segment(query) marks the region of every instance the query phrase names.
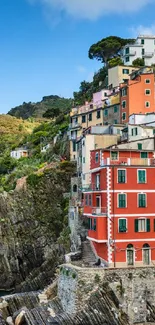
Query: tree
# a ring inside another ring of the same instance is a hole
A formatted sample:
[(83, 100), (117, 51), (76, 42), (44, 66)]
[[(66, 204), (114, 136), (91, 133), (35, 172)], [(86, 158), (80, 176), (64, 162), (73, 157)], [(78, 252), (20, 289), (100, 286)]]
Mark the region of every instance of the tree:
[(136, 67), (140, 67), (145, 65), (144, 59), (142, 58), (139, 58), (135, 59), (132, 63), (132, 65)]
[(111, 68), (119, 65), (124, 65), (124, 64), (121, 58), (119, 57), (115, 57), (117, 58), (113, 58), (108, 61), (108, 65), (110, 69)]
[(90, 59), (94, 59), (95, 58), (103, 63), (107, 66), (108, 66), (108, 60), (120, 56), (122, 47), (129, 43), (132, 43), (136, 40), (132, 39), (125, 39), (115, 36), (110, 36), (105, 38), (104, 38), (100, 41), (92, 45), (89, 50), (88, 55)]

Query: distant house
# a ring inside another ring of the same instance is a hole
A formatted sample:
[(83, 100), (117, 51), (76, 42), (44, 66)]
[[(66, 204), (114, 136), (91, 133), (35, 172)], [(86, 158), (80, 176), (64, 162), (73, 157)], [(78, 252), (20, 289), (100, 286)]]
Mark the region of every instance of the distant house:
[(49, 142), (48, 144), (42, 147), (41, 149), (41, 153), (45, 153), (51, 146), (51, 144)]
[(19, 159), (23, 157), (26, 157), (24, 158), (28, 157), (28, 152), (27, 148), (23, 148), (25, 147), (21, 148), (16, 148), (15, 150), (11, 151), (10, 155), (11, 155), (12, 158)]

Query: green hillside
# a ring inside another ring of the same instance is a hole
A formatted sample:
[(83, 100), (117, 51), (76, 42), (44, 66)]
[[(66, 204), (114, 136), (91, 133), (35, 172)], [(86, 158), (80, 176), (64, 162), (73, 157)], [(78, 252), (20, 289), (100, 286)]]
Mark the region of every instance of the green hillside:
[(40, 118), (44, 117), (51, 118), (55, 117), (63, 113), (68, 113), (72, 107), (73, 101), (71, 98), (69, 99), (57, 96), (58, 95), (53, 95), (49, 96), (44, 96), (40, 102), (35, 103), (29, 102), (30, 103), (23, 102), (23, 104), (19, 106), (13, 108), (7, 113), (10, 115), (14, 116), (18, 118), (28, 119), (29, 117)]

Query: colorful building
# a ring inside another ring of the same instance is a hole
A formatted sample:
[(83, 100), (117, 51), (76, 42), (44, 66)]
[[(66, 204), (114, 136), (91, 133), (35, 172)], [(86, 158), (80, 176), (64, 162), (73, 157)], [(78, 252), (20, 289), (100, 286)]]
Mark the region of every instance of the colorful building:
[[(130, 145), (131, 149), (121, 148), (98, 149), (91, 152), (91, 159), (90, 163), (91, 169), (91, 183), (83, 190), (84, 196), (84, 215), (88, 218), (89, 224), (88, 237), (97, 255), (106, 266), (115, 267), (137, 266), (148, 265), (154, 265), (155, 261), (155, 168), (154, 149), (143, 150), (139, 145), (139, 150), (135, 149)], [(152, 138), (152, 148), (154, 140)]]
[(145, 114), (153, 112), (155, 112), (155, 91), (154, 74), (151, 68), (149, 72), (147, 68), (142, 68), (142, 69), (132, 73), (130, 76), (130, 80), (129, 80), (125, 83), (120, 84), (120, 107), (121, 123), (128, 123), (129, 119), (129, 116), (133, 114)]

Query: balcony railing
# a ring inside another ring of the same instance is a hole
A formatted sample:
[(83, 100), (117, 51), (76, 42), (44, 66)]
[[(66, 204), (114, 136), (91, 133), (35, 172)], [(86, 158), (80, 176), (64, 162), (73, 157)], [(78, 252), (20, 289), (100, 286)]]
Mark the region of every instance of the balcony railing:
[(109, 158), (101, 160), (100, 166), (102, 167), (112, 165), (126, 165), (131, 166), (129, 165), (142, 166), (155, 166), (155, 159), (153, 158), (131, 158), (124, 157), (117, 159), (118, 158), (113, 159)]
[(92, 214), (95, 215), (100, 215), (107, 214), (107, 208), (105, 207), (93, 207), (92, 210)]
[(85, 184), (87, 185), (83, 185), (82, 190), (83, 192), (94, 191), (100, 191), (100, 184), (96, 185), (97, 184)]
[(131, 51), (130, 49), (129, 53), (124, 52), (126, 53), (123, 55), (128, 56), (135, 56), (136, 55), (136, 51)]
[(153, 57), (154, 53), (152, 52), (145, 52), (145, 53), (141, 55), (144, 57), (149, 57), (147, 58), (152, 57)]
[(81, 126), (81, 124), (79, 123), (70, 123), (69, 125), (69, 129), (78, 128), (82, 127)]

